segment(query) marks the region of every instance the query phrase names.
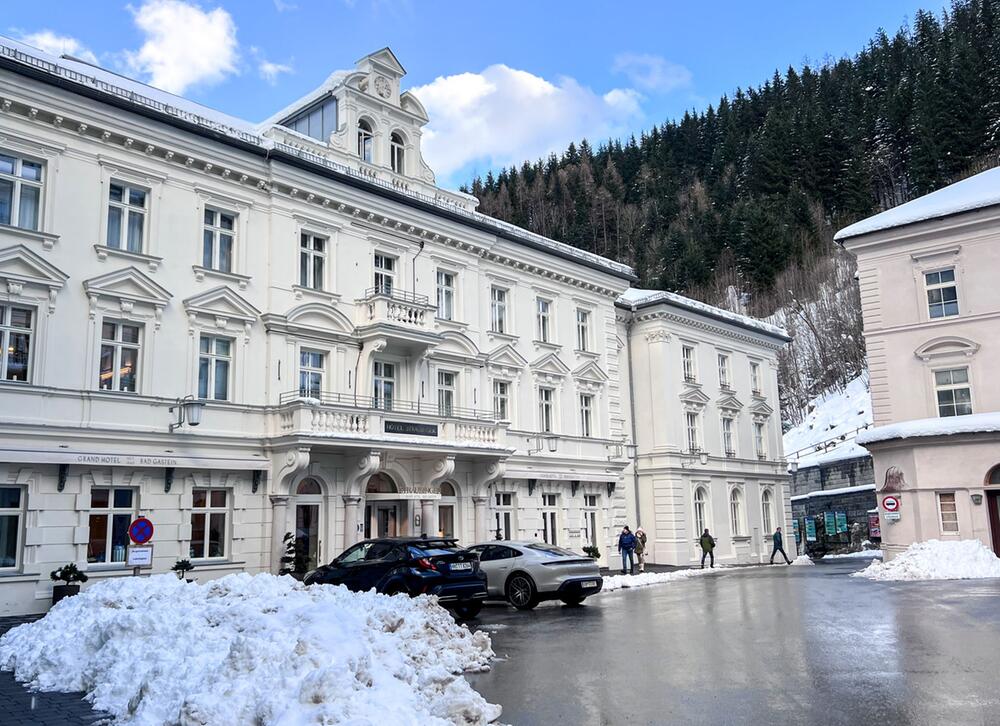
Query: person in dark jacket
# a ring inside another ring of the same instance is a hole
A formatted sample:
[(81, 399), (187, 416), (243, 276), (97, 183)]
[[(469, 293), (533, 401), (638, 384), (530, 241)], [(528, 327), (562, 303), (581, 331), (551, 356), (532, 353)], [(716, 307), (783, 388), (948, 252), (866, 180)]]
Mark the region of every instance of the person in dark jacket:
[(714, 569), (714, 548), (716, 543), (715, 539), (711, 536), (708, 528), (706, 528), (699, 540), (699, 544), (703, 550), (703, 554), (701, 560), (701, 568), (703, 569), (706, 556), (710, 557), (710, 567)]
[(631, 531), (627, 524), (623, 529), (618, 540), (618, 549), (622, 558), (622, 574), (634, 574), (635, 563), (634, 558), (634, 552), (637, 542), (635, 535)]
[(785, 560), (787, 565), (791, 565), (791, 562), (787, 556), (783, 548), (783, 539), (780, 527), (777, 527), (772, 537), (773, 543), (773, 548), (770, 559), (770, 564), (773, 564), (775, 554), (780, 553)]

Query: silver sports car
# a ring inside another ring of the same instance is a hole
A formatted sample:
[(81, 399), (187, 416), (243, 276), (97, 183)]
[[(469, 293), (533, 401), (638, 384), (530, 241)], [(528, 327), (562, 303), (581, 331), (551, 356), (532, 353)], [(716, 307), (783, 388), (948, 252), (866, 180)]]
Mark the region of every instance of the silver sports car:
[(579, 605), (587, 597), (601, 591), (603, 581), (596, 560), (543, 542), (519, 541), (495, 541), (475, 545), (467, 549), (479, 554), (480, 571), (487, 575), (488, 598), (503, 598), (517, 608), (524, 610), (533, 608), (542, 600), (559, 599), (568, 605)]

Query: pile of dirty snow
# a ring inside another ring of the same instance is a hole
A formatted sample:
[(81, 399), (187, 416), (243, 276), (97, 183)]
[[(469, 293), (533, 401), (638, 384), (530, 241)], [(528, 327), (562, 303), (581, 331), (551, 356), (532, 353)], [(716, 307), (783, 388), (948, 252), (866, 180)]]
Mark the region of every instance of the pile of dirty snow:
[(814, 563), (808, 555), (803, 554), (795, 558), (792, 562), (792, 566), (814, 566)]
[(908, 549), (888, 562), (874, 561), (866, 568), (851, 575), (877, 580), (927, 580), (1000, 578), (1000, 560), (978, 540), (944, 541), (933, 540), (912, 544)]
[(864, 550), (865, 549), (859, 551), (839, 554), (829, 554), (824, 556), (823, 560), (838, 559), (863, 559), (878, 558), (880, 559), (884, 556), (882, 550), (878, 549), (872, 549)]
[(669, 572), (662, 572), (656, 573), (650, 572), (633, 575), (613, 575), (604, 577), (602, 591), (610, 591), (655, 585), (686, 579), (716, 571), (706, 567), (705, 569), (686, 569)]
[(201, 585), (182, 582), (172, 575), (105, 580), (56, 605), (43, 619), (14, 628), (0, 638), (0, 666), (31, 687), (46, 691), (84, 691), (95, 707), (116, 716), (116, 723), (138, 725), (174, 723), (195, 724), (484, 724), (499, 718), (501, 707), (487, 703), (461, 675), (464, 671), (487, 669), (493, 654), (488, 636), (459, 625), (432, 598), (353, 593), (339, 586), (305, 586), (289, 577), (236, 574)]

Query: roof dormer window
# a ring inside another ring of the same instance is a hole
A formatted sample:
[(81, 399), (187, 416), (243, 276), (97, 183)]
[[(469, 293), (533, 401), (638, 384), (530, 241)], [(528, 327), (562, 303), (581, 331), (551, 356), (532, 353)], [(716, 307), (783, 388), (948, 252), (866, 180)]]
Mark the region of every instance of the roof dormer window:
[(337, 99), (330, 96), (315, 103), (284, 121), (281, 125), (323, 142), (328, 142), (330, 137), (337, 129)]
[(367, 120), (363, 119), (358, 122), (358, 154), (361, 160), (369, 163), (373, 163), (374, 138), (371, 125)]
[(405, 146), (402, 136), (397, 132), (392, 132), (390, 139), (390, 155), (392, 171), (398, 174), (404, 174), (405, 170), (404, 163)]

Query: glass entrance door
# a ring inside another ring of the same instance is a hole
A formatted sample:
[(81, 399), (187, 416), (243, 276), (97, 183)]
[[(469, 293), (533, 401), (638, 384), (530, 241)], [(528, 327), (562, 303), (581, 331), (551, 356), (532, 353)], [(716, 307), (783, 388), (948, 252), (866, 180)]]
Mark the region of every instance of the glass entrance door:
[(375, 509), (376, 527), (377, 537), (381, 538), (397, 536), (397, 509), (396, 505), (376, 505)]
[(296, 551), (294, 567), (296, 572), (307, 572), (317, 567), (319, 556), (319, 504), (297, 504), (295, 512), (296, 521), (295, 540)]
[(438, 536), (445, 537), (454, 537), (454, 505), (440, 505), (438, 508)]

